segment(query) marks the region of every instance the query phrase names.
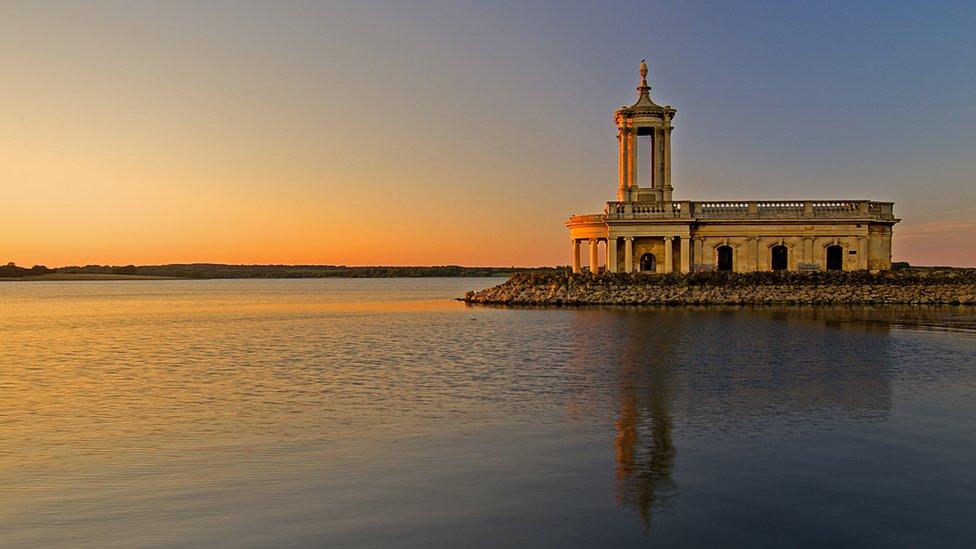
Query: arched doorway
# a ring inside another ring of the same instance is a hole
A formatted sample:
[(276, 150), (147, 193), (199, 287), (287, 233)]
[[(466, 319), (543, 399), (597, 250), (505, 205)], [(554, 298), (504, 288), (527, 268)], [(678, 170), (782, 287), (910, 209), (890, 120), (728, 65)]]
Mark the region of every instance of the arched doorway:
[(640, 272), (656, 272), (656, 259), (654, 255), (650, 253), (644, 253), (640, 258)]
[(771, 248), (771, 266), (773, 270), (784, 270), (788, 269), (788, 248), (784, 245), (776, 245)]
[(839, 245), (831, 245), (826, 248), (826, 266), (827, 270), (843, 270), (843, 247)]
[(718, 262), (717, 269), (720, 271), (733, 271), (733, 251), (731, 247), (727, 245), (717, 247), (717, 258)]

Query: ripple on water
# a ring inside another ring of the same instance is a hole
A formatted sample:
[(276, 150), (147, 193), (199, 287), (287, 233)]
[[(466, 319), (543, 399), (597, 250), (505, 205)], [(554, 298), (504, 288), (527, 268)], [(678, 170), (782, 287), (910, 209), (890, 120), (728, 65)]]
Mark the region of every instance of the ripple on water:
[(976, 418), (973, 308), (795, 308), (517, 309), (470, 307), (450, 300), (466, 290), (498, 283), (491, 279), (168, 281), (0, 284), (0, 470), (6, 495), (0, 507), (0, 545), (389, 545), (446, 546), (491, 544), (581, 546), (741, 542), (752, 545), (836, 544), (853, 539), (865, 544), (946, 543), (976, 536), (966, 515), (974, 506), (976, 444), (968, 430)]

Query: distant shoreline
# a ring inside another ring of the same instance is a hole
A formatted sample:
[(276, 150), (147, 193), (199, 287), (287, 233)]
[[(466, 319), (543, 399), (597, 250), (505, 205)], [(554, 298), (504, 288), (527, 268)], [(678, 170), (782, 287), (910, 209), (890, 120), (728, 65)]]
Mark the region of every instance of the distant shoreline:
[(465, 267), (453, 265), (439, 266), (366, 266), (357, 267), (326, 265), (238, 265), (199, 263), (198, 264), (134, 265), (121, 266), (103, 265), (69, 266), (50, 269), (43, 266), (27, 268), (10, 264), (0, 267), (0, 281), (110, 280), (208, 279), (317, 278), (414, 278), (437, 277), (508, 277), (521, 272), (538, 272), (553, 273), (566, 271), (569, 267)]
[(22, 277), (0, 277), (0, 282), (9, 282), (54, 281), (99, 281), (122, 280), (172, 280), (176, 277), (171, 277), (140, 275), (91, 274), (79, 273), (49, 273), (51, 274), (20, 276)]

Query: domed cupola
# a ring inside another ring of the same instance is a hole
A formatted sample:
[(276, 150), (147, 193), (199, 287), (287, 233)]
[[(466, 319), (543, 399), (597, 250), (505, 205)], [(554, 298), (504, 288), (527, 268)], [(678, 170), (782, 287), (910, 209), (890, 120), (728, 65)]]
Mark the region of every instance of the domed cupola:
[(655, 104), (650, 95), (651, 86), (647, 83), (648, 67), (643, 59), (640, 65), (641, 84), (637, 87), (638, 97), (634, 105), (621, 107), (614, 114), (614, 121), (618, 129), (619, 152), (618, 157), (618, 201), (637, 201), (642, 202), (657, 201), (670, 202), (672, 198), (670, 146), (671, 123), (676, 113), (676, 108)]

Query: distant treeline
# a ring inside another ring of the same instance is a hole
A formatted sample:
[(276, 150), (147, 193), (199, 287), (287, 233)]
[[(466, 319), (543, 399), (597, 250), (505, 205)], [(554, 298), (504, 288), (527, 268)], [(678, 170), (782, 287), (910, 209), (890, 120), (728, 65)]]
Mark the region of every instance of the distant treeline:
[[(443, 266), (378, 266), (356, 267), (325, 265), (235, 265), (198, 263), (138, 266), (112, 266), (94, 265), (61, 267), (47, 272), (79, 274), (135, 275), (148, 276), (205, 279), (230, 278), (381, 278), (404, 277), (472, 277), (505, 276), (518, 272), (553, 272), (565, 270), (565, 267), (520, 268), (514, 267), (465, 267), (453, 265)], [(26, 276), (22, 275), (4, 275), (0, 276)]]
[(56, 271), (41, 265), (36, 265), (31, 268), (20, 267), (11, 262), (0, 267), (0, 278), (5, 277), (22, 277), (48, 274)]

